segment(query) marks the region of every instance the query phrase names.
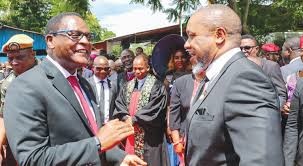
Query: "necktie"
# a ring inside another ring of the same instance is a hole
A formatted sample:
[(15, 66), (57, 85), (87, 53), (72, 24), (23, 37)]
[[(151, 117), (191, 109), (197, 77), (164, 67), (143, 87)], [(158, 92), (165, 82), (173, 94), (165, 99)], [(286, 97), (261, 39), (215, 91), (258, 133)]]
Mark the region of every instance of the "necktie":
[(100, 90), (100, 96), (104, 96), (104, 81), (102, 81), (104, 80), (100, 81), (101, 86), (99, 87), (101, 87)]
[(86, 116), (87, 119), (94, 134), (97, 134), (98, 130), (98, 127), (96, 121), (94, 119), (93, 115), (87, 102), (81, 90), (80, 86), (76, 77), (77, 76), (70, 76), (67, 78), (71, 85), (73, 89), (76, 93), (79, 98), (81, 104), (83, 108), (83, 111)]
[(198, 88), (194, 97), (192, 100), (192, 105), (194, 105), (194, 103), (198, 100), (202, 93), (203, 94), (205, 91), (205, 87), (206, 83), (210, 80), (205, 76), (205, 78), (203, 79), (198, 87)]

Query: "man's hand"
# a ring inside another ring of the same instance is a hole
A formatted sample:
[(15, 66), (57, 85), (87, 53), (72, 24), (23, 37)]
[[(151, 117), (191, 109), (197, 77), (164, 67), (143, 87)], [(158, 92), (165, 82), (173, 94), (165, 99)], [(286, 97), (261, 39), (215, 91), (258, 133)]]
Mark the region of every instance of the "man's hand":
[(177, 154), (183, 154), (184, 152), (184, 147), (182, 143), (180, 142), (175, 143), (177, 144), (173, 144), (174, 149)]
[(130, 116), (127, 116), (127, 119), (124, 121), (131, 125), (133, 125), (132, 122), (133, 124), (132, 119)]
[(101, 144), (101, 150), (102, 152), (112, 148), (113, 147), (118, 144), (128, 136), (132, 134), (134, 134), (134, 129), (131, 125), (126, 122), (118, 121), (120, 120), (116, 119), (110, 121), (100, 129), (99, 130), (97, 134), (97, 136)]
[(126, 155), (120, 166), (147, 166), (147, 163), (145, 162), (141, 159), (135, 155)]
[(282, 115), (288, 116), (287, 115), (289, 114), (290, 110), (290, 102), (286, 102), (283, 106), (282, 111), (281, 110)]

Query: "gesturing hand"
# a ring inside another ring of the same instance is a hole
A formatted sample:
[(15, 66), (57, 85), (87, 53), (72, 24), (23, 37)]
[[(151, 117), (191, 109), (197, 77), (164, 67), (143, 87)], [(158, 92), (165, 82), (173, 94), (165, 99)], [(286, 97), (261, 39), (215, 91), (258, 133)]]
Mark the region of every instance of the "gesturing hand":
[(134, 134), (134, 130), (131, 124), (124, 122), (120, 121), (117, 119), (110, 121), (100, 129), (99, 130), (97, 134), (97, 136), (99, 140), (101, 143), (101, 151), (105, 151), (112, 148), (113, 147), (118, 144), (129, 135)]
[(135, 155), (126, 155), (120, 166), (147, 166), (147, 163), (145, 162), (141, 159)]

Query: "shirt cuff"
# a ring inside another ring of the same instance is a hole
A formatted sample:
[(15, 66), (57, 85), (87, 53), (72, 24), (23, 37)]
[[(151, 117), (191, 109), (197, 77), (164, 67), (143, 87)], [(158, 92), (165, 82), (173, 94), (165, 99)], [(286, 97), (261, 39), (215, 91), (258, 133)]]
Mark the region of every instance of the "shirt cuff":
[(97, 149), (100, 154), (101, 152), (101, 143), (97, 137), (95, 135), (94, 139), (95, 139)]

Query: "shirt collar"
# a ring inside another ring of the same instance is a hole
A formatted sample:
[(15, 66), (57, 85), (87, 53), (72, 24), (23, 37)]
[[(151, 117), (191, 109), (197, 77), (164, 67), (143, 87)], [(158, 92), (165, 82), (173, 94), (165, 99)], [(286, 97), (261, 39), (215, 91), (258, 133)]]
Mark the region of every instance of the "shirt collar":
[(136, 79), (139, 81), (137, 82), (144, 83), (147, 77), (148, 76), (144, 77), (144, 78), (140, 80), (141, 79)]
[(293, 59), (289, 62), (289, 64), (297, 60), (298, 59), (302, 58), (301, 57), (297, 57)]
[(232, 57), (232, 56), (236, 54), (236, 53), (241, 51), (240, 48), (236, 47), (238, 48), (234, 48), (228, 51), (223, 54), (218, 58), (213, 61), (209, 66), (206, 71), (206, 75), (209, 80), (211, 81), (212, 80), (219, 74), (221, 70), (224, 66)]
[(99, 83), (100, 81), (104, 81), (104, 83), (108, 83), (107, 82), (108, 77), (106, 77), (106, 78), (102, 80), (97, 77), (94, 75), (93, 74), (93, 78), (95, 82), (95, 83)]
[(64, 68), (56, 61), (53, 59), (48, 55), (46, 57), (51, 63), (55, 65), (58, 70), (63, 74), (65, 78), (68, 78), (70, 76), (76, 76), (77, 79), (77, 71), (73, 74), (71, 74)]

